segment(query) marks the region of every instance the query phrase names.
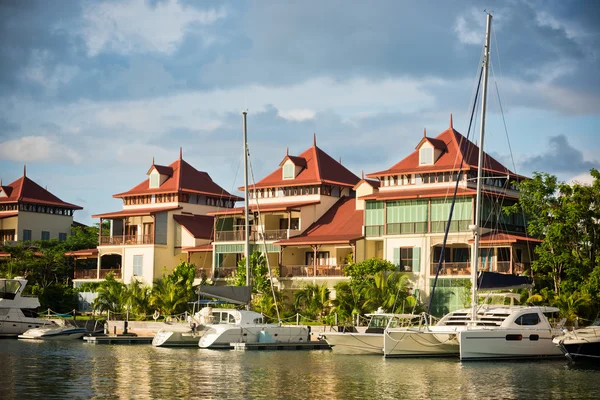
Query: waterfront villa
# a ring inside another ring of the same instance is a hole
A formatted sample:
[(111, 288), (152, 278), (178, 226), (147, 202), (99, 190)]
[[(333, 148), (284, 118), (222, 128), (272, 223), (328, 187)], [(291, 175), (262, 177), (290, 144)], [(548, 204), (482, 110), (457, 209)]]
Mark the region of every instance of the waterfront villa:
[[(123, 210), (99, 214), (92, 216), (100, 220), (100, 227), (106, 221), (110, 221), (110, 232), (100, 232), (96, 255), (92, 249), (67, 254), (78, 258), (97, 257), (97, 268), (90, 270), (75, 270), (75, 285), (92, 280), (102, 280), (109, 272), (126, 283), (135, 278), (151, 285), (153, 280), (162, 276), (165, 272), (170, 273), (179, 262), (187, 260), (198, 266), (197, 277), (211, 270), (212, 249), (211, 244), (214, 222), (214, 217), (205, 215), (209, 212), (232, 207), (240, 198), (229, 193), (211, 179), (208, 173), (197, 170), (184, 160), (180, 151), (179, 159), (167, 166), (155, 164), (154, 159), (147, 173), (148, 178), (128, 191), (112, 196), (123, 200)], [(182, 252), (182, 248), (194, 248), (200, 250), (194, 253)]]
[(9, 245), (18, 242), (56, 239), (65, 240), (70, 233), (73, 222), (73, 215), (75, 210), (82, 210), (80, 206), (65, 202), (39, 185), (27, 176), (25, 166), (23, 176), (8, 185), (3, 185), (0, 179), (0, 244)]
[[(410, 155), (388, 169), (366, 175), (379, 183), (364, 180), (356, 187), (358, 207), (365, 207), (364, 232), (366, 239), (366, 258), (374, 256), (390, 260), (402, 270), (411, 274), (415, 294), (424, 301), (433, 281), (441, 254), (444, 234), (449, 218), (449, 211), (457, 179), (459, 183), (454, 211), (434, 302), (435, 314), (441, 314), (462, 307), (470, 296), (464, 285), (471, 281), (471, 251), (473, 234), (469, 227), (474, 223), (478, 147), (453, 128), (451, 117), (449, 128), (434, 138), (424, 135)], [(490, 156), (484, 153), (483, 176), (482, 236), (480, 242), (479, 269), (516, 275), (526, 270), (533, 254), (531, 247), (537, 240), (526, 237), (524, 220), (521, 215), (506, 215), (501, 208), (516, 203), (520, 195), (513, 183), (526, 178), (517, 175)], [(462, 162), (462, 171), (458, 173)]]
[[(279, 277), (277, 281), (281, 289), (299, 288), (307, 281), (335, 281), (343, 278), (342, 268), (349, 256), (353, 254), (363, 236), (361, 230), (362, 214), (355, 209), (354, 187), (360, 179), (316, 145), (316, 135), (311, 146), (297, 156), (286, 153), (277, 169), (256, 183), (249, 185), (250, 235), (251, 249), (266, 252), (270, 265), (279, 268)], [(215, 276), (220, 278), (230, 276), (244, 253), (245, 223), (243, 206), (207, 213), (216, 217), (213, 262)]]

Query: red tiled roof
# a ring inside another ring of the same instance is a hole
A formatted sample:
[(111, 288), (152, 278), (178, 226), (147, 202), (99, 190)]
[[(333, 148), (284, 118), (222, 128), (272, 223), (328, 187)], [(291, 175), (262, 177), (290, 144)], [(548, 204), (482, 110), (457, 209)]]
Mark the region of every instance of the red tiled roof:
[(165, 171), (168, 167), (172, 172), (166, 180), (157, 188), (149, 188), (149, 178), (145, 180), (127, 192), (119, 193), (112, 196), (118, 198), (136, 195), (180, 192), (207, 195), (239, 201), (244, 200), (239, 197), (231, 194), (214, 182), (206, 172), (197, 170), (182, 159), (178, 159), (167, 167), (153, 165), (159, 167)]
[(153, 164), (147, 174), (148, 174), (154, 169), (156, 169), (159, 174), (163, 175), (172, 176), (173, 174), (173, 168), (169, 167), (170, 166), (165, 166), (154, 164)]
[(9, 197), (0, 197), (0, 203), (18, 203), (22, 202), (26, 203), (39, 204), (66, 208), (76, 210), (81, 210), (83, 207), (69, 203), (63, 201), (24, 175), (24, 176), (7, 185), (2, 186), (2, 189)]
[(93, 248), (95, 249), (86, 249), (74, 251), (66, 252), (64, 254), (65, 256), (78, 257), (91, 257), (96, 256), (97, 258), (98, 252), (97, 248)]
[[(508, 243), (525, 242), (540, 243), (543, 241), (541, 240), (530, 237), (523, 236), (506, 233), (486, 233), (480, 237), (480, 244), (491, 244)], [(468, 241), (470, 243), (474, 242), (474, 238)]]
[[(296, 165), (300, 165), (298, 159), (303, 159), (306, 165), (294, 179), (282, 179), (282, 163), (279, 168), (254, 185), (250, 185), (249, 189), (258, 188), (309, 185), (317, 185), (325, 183), (349, 187), (353, 187), (360, 179), (341, 164), (315, 145), (314, 145), (297, 156), (289, 156), (288, 154), (284, 160), (291, 159)], [(239, 190), (243, 190), (242, 186)]]
[(366, 183), (370, 185), (372, 187), (376, 189), (378, 189), (380, 186), (380, 182), (379, 180), (369, 179), (362, 179), (353, 187), (354, 191), (361, 183)]
[[(477, 169), (479, 147), (466, 139), (462, 134), (450, 127), (435, 138), (424, 138), (420, 141), (427, 140), (437, 148), (443, 144), (445, 149), (433, 165), (419, 166), (419, 151), (416, 150), (399, 162), (387, 170), (371, 173), (366, 176), (374, 178), (382, 176), (413, 173), (455, 171), (459, 169), (462, 160), (464, 159), (463, 170)], [(484, 161), (483, 170), (504, 174), (509, 174), (514, 177), (518, 176), (512, 172), (495, 159), (484, 152)]]
[(214, 217), (210, 216), (202, 215), (191, 215), (179, 214), (172, 217), (189, 232), (194, 238), (199, 239), (213, 239)]
[(13, 211), (5, 213), (0, 213), (0, 219), (3, 219), (13, 217), (18, 215), (18, 211)]
[(139, 216), (145, 216), (157, 213), (162, 212), (177, 210), (181, 209), (183, 207), (174, 206), (169, 207), (164, 207), (144, 208), (140, 208), (130, 209), (119, 211), (100, 214), (92, 215), (92, 218), (114, 218), (118, 217)]
[(274, 243), (280, 245), (326, 244), (347, 244), (354, 240), (362, 238), (363, 210), (356, 210), (356, 199), (353, 197), (343, 197), (301, 235)]
[(213, 250), (213, 245), (211, 244), (204, 244), (206, 245), (202, 245), (191, 247), (185, 247), (180, 250), (184, 253), (205, 252), (212, 252)]
[[(289, 211), (301, 208), (302, 207), (320, 204), (320, 201), (306, 201), (302, 202), (292, 202), (282, 203), (264, 204), (260, 205), (260, 209), (256, 204), (249, 204), (249, 211), (254, 212), (258, 211), (263, 212)], [(219, 211), (208, 212), (207, 215), (211, 215), (215, 216), (222, 215), (235, 215), (244, 213), (244, 207), (238, 207), (226, 209)]]
[[(447, 197), (451, 198), (454, 193), (454, 186), (450, 187), (434, 188), (417, 188), (389, 191), (383, 191), (360, 197), (361, 200), (394, 200), (411, 199), (428, 198)], [(457, 196), (476, 196), (476, 190), (468, 188), (459, 187), (457, 191)], [(493, 192), (491, 191), (483, 190), (482, 193), (485, 196), (511, 198), (518, 198), (515, 196)]]

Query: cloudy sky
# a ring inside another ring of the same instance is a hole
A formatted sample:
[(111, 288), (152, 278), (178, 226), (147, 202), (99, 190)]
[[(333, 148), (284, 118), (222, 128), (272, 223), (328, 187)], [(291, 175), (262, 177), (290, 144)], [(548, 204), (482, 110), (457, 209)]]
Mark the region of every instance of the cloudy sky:
[[(182, 0), (62, 1), (4, 0), (0, 4), (0, 175), (5, 185), (21, 176), (26, 163), (28, 176), (64, 200), (84, 206), (75, 219), (92, 224), (91, 214), (119, 210), (122, 204), (111, 195), (130, 189), (144, 179), (152, 160), (167, 165), (176, 159), (182, 146), (184, 158), (230, 191), (243, 184), (241, 168), (241, 109), (248, 109), (249, 148), (256, 181), (277, 167), (288, 147), (296, 155), (311, 145), (314, 132), (319, 146), (358, 175), (388, 168), (411, 152), (426, 128), (430, 137), (445, 130), (452, 112), (455, 128), (465, 134), (484, 41), (485, 9), (493, 11), (492, 65), (485, 149), (521, 175), (541, 171), (558, 175), (561, 180), (589, 180), (589, 169), (600, 166), (600, 2), (563, 0), (448, 1), (285, 1), (196, 1)], [(507, 131), (498, 104), (502, 104)]]

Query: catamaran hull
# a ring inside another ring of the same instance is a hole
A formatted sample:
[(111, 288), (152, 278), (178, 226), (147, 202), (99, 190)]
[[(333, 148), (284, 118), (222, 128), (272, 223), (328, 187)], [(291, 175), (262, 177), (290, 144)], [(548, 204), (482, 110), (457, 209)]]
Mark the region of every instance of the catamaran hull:
[(199, 341), (203, 334), (203, 330), (193, 332), (190, 330), (183, 332), (165, 330), (161, 330), (153, 337), (152, 345), (156, 347), (198, 347)]
[(552, 342), (553, 336), (551, 330), (529, 330), (507, 329), (494, 329), (490, 330), (466, 330), (459, 333), (460, 353), (460, 357), (461, 361), (475, 360), (506, 359), (540, 358), (545, 357), (558, 357), (563, 355), (560, 349)]
[(295, 326), (266, 326), (265, 325), (253, 327), (239, 327), (209, 328), (198, 342), (198, 346), (202, 348), (233, 348), (233, 343), (306, 343), (309, 339), (309, 333), (307, 327)]
[(328, 343), (334, 353), (341, 354), (359, 354), (382, 355), (384, 343), (383, 334), (369, 333), (332, 333), (334, 332), (323, 335), (323, 339)]
[(456, 356), (459, 354), (459, 347), (456, 332), (441, 332), (410, 330), (402, 330), (400, 331), (386, 331), (384, 334), (384, 355), (386, 358), (399, 357), (433, 357)]

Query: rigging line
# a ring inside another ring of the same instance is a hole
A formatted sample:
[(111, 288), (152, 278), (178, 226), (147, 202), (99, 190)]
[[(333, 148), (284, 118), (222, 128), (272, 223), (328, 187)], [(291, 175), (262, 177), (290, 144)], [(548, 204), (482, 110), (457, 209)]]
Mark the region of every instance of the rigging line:
[[(278, 322), (282, 323), (280, 316), (278, 304), (273, 283), (273, 276), (271, 267), (269, 259), (269, 255), (265, 238), (264, 229), (263, 227), (263, 232), (262, 239), (265, 253), (265, 257), (269, 273), (270, 284), (273, 298), (277, 316)], [(248, 149), (248, 154), (249, 168), (251, 175), (252, 180), (256, 193), (256, 184), (254, 175), (253, 170), (252, 163), (249, 156), (250, 153)], [(257, 197), (256, 202), (259, 223), (262, 221), (262, 215), (261, 215), (259, 203)], [(249, 198), (248, 194), (245, 195)]]
[[(443, 241), (433, 286), (432, 287), (430, 299), (427, 311), (427, 314), (431, 314), (431, 308), (433, 301), (435, 290), (440, 272), (442, 267), (442, 263), (444, 259), (446, 244), (448, 236), (455, 204), (456, 197), (460, 180), (460, 177), (464, 163), (464, 157), (461, 157), (461, 161), (455, 186), (454, 191), (453, 200), (450, 206), (448, 222), (447, 222)], [(468, 128), (468, 132), (470, 132), (476, 109), (477, 101), (479, 97), (479, 92), (484, 68), (482, 65), (480, 72), (475, 99), (472, 110)], [(462, 143), (459, 143), (459, 148), (462, 148)]]

